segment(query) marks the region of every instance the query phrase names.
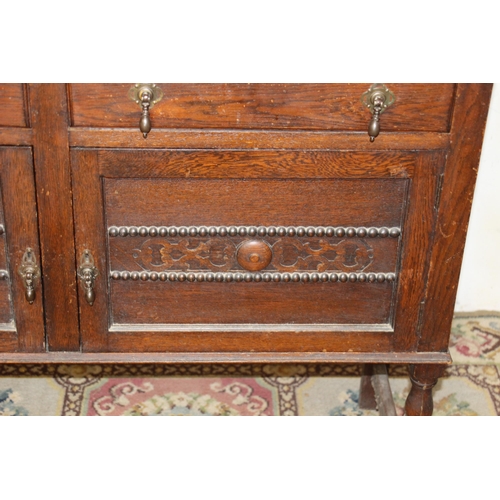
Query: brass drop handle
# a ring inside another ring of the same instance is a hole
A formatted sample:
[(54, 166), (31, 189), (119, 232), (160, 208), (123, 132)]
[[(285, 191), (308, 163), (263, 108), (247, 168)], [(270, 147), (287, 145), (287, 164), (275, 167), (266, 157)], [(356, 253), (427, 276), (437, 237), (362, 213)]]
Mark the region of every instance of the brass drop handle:
[(25, 297), (29, 304), (33, 304), (35, 297), (35, 289), (40, 276), (40, 269), (37, 263), (34, 251), (28, 247), (23, 255), (21, 263), (18, 269), (18, 273), (22, 278), (25, 289)]
[(369, 108), (373, 116), (368, 125), (368, 133), (370, 138), (370, 142), (373, 142), (380, 132), (380, 115), (390, 106), (395, 102), (395, 95), (383, 84), (373, 84), (369, 89), (369, 90), (362, 95), (361, 100), (364, 105)]
[(160, 88), (155, 85), (157, 84), (135, 84), (129, 91), (129, 98), (138, 104), (141, 108), (142, 112), (139, 124), (140, 131), (142, 132), (144, 138), (147, 138), (148, 133), (151, 131), (151, 123), (149, 111), (154, 105), (162, 99), (163, 93)]
[(80, 260), (80, 265), (78, 269), (78, 275), (81, 280), (82, 284), (85, 294), (85, 298), (89, 305), (93, 305), (95, 298), (94, 284), (95, 280), (99, 273), (98, 269), (95, 266), (94, 258), (87, 248), (82, 254)]

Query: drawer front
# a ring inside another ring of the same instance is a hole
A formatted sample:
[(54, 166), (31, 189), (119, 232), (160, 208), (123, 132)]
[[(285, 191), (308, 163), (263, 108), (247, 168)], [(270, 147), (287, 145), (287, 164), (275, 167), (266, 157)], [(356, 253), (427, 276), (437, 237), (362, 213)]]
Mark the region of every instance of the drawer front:
[[(72, 155), (77, 246), (78, 258), (88, 250), (100, 274), (93, 280), (94, 302), (86, 304), (85, 285), (81, 279), (79, 288), (83, 350), (200, 352), (259, 351), (387, 351), (398, 344), (396, 327), (402, 309), (410, 322), (417, 313), (423, 290), (413, 285), (415, 273), (424, 273), (432, 211), (428, 195), (417, 196), (421, 176), (434, 189), (432, 178), (440, 164), (431, 157), (425, 161), (416, 153), (229, 151), (148, 151), (74, 150)], [(402, 327), (403, 341), (410, 345), (416, 336)], [(418, 251), (410, 251), (406, 241), (417, 240)], [(400, 288), (412, 291), (400, 299)]]
[[(326, 130), (337, 131), (366, 131), (371, 114), (361, 101), (362, 94), (368, 90), (371, 84), (158, 84), (164, 94), (163, 99), (151, 109), (152, 133), (157, 129), (168, 128), (247, 129)], [(396, 102), (383, 113), (382, 126), (384, 131), (421, 131), (448, 132), (455, 91), (455, 84), (386, 84), (396, 97)], [(70, 84), (69, 89), (73, 127), (97, 127), (138, 128), (141, 111), (139, 106), (127, 97), (131, 84)]]
[(11, 127), (27, 127), (25, 111), (24, 87), (23, 84), (0, 84), (0, 126)]

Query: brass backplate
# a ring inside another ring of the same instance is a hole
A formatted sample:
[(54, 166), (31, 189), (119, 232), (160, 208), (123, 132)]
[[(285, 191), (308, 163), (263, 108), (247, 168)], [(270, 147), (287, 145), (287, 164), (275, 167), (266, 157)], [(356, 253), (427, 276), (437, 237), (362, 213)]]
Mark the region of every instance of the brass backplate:
[(149, 108), (151, 108), (158, 102), (162, 100), (163, 96), (163, 92), (156, 84), (144, 83), (138, 83), (133, 86), (129, 89), (128, 96), (129, 98), (138, 104), (141, 105), (143, 91), (149, 91), (152, 95)]
[(383, 84), (378, 83), (374, 83), (366, 92), (362, 94), (361, 101), (365, 106), (369, 108), (372, 113), (374, 112), (375, 99), (378, 97), (381, 97), (383, 102), (380, 113), (382, 113), (390, 106), (394, 103), (396, 99), (393, 93)]

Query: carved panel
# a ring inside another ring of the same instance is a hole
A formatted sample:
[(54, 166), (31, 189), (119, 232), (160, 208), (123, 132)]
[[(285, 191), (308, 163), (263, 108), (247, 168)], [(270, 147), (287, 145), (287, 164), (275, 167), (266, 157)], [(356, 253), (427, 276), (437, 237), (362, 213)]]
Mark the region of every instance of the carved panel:
[[(150, 238), (143, 241), (132, 250), (132, 256), (137, 264), (144, 270), (215, 271), (230, 271), (245, 270), (237, 259), (238, 249), (248, 242), (241, 238), (174, 238), (170, 239)], [(265, 269), (271, 271), (316, 271), (321, 272), (332, 271), (357, 272), (365, 270), (373, 262), (373, 248), (365, 240), (356, 238), (339, 240), (334, 242), (323, 238), (312, 238), (305, 240), (294, 238), (271, 238), (264, 240), (271, 249), (272, 255)]]
[(396, 268), (399, 228), (313, 227), (240, 227), (236, 226), (222, 227), (114, 227), (109, 228), (111, 261), (111, 276), (115, 279), (126, 279), (133, 275), (138, 279), (151, 280), (189, 281), (188, 276), (194, 281), (266, 281), (265, 276), (270, 275), (273, 281), (375, 281), (384, 282), (387, 275), (393, 276)]
[(273, 246), (274, 254), (273, 262), (276, 269), (282, 271), (293, 269), (300, 270), (313, 270), (321, 272), (332, 270), (348, 272), (353, 271), (361, 271), (367, 268), (373, 260), (373, 248), (362, 239), (342, 239), (337, 244), (324, 239), (313, 239), (309, 242), (290, 238), (285, 240), (280, 240)]
[(236, 245), (232, 240), (213, 239), (201, 240), (197, 238), (172, 238), (171, 240), (161, 239), (147, 239), (141, 242), (139, 246), (133, 249), (132, 255), (138, 265), (145, 270), (205, 270), (228, 271), (236, 267), (236, 253)]

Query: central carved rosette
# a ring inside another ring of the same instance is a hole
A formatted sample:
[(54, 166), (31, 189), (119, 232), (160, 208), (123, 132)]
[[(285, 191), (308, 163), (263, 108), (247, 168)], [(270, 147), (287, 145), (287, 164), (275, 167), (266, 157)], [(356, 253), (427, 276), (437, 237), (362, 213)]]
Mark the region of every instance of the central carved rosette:
[(237, 261), (243, 269), (250, 271), (259, 271), (267, 267), (271, 262), (273, 254), (272, 250), (268, 243), (262, 241), (252, 240), (243, 242), (238, 248), (237, 253)]

